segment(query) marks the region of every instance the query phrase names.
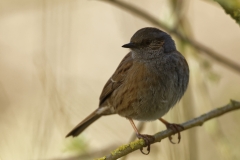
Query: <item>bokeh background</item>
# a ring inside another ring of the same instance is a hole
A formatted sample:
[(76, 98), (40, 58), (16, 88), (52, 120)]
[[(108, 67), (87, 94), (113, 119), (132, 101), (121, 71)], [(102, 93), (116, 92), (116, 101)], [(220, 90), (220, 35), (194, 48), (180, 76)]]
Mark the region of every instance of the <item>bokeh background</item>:
[[(118, 146), (128, 142), (133, 133), (133, 129), (127, 120), (116, 115), (101, 118), (76, 139), (71, 138), (65, 139), (65, 135), (78, 123), (91, 112), (98, 107), (98, 99), (104, 84), (115, 70), (121, 60), (129, 50), (120, 47), (128, 42), (133, 34), (140, 28), (154, 25), (118, 7), (104, 1), (85, 0), (1, 0), (0, 5), (0, 153), (0, 160), (37, 160), (66, 159), (80, 155), (79, 159), (91, 159), (103, 156)], [(174, 28), (193, 39), (207, 46), (221, 55), (240, 65), (240, 29), (238, 25), (218, 4), (211, 0), (126, 0), (125, 2), (138, 7), (157, 18), (170, 28)], [(187, 92), (181, 102), (168, 113), (164, 118), (171, 122), (181, 123), (211, 110), (229, 103), (230, 99), (240, 100), (240, 74), (219, 63), (173, 36), (178, 48), (185, 56), (189, 62), (191, 74), (190, 84)], [(230, 160), (240, 159), (240, 128), (238, 123), (240, 119), (240, 111), (235, 111), (210, 121), (199, 127), (183, 132), (181, 144), (173, 145), (165, 138), (161, 143), (152, 145), (151, 155), (145, 156), (138, 151), (129, 155), (124, 159), (139, 160), (161, 159), (170, 160), (182, 159), (187, 160), (209, 159)], [(165, 126), (161, 123), (156, 121), (145, 123), (141, 132), (151, 134), (164, 130)]]

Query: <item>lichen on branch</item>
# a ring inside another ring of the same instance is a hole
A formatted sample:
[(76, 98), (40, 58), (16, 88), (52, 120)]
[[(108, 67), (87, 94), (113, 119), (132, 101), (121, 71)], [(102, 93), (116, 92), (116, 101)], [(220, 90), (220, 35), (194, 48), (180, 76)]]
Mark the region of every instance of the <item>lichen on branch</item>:
[[(232, 100), (231, 99), (230, 103), (222, 107), (220, 107), (202, 115), (198, 117), (186, 122), (182, 124), (180, 124), (184, 127), (184, 131), (185, 130), (198, 126), (202, 126), (205, 122), (209, 120), (217, 117), (234, 110), (240, 109), (240, 102)], [(95, 160), (114, 160), (122, 157), (134, 151), (146, 146), (144, 142), (144, 140), (140, 139), (121, 146), (114, 150), (108, 155), (97, 159)], [(152, 143), (160, 142), (161, 140), (174, 134), (175, 133), (171, 130), (166, 130), (155, 134), (154, 137), (155, 137), (155, 141)]]

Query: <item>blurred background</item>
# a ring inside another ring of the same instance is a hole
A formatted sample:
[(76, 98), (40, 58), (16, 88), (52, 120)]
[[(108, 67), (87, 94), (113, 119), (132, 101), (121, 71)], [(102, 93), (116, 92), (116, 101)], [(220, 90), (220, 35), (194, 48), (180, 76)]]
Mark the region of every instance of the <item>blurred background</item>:
[[(2, 0), (0, 4), (0, 116), (0, 160), (38, 160), (65, 159), (76, 156), (80, 159), (91, 159), (104, 156), (120, 145), (128, 143), (133, 133), (132, 127), (126, 119), (116, 115), (104, 117), (96, 122), (77, 138), (64, 139), (66, 134), (91, 112), (97, 108), (99, 96), (105, 83), (115, 70), (121, 60), (129, 50), (121, 47), (124, 43), (128, 43), (131, 37), (138, 29), (149, 26), (157, 27), (116, 5), (104, 1), (86, 0)], [(174, 29), (215, 51), (220, 55), (227, 58), (240, 65), (240, 29), (238, 24), (215, 2), (211, 0), (154, 0), (148, 1), (144, 0), (122, 1), (137, 7), (155, 17), (169, 28)], [(189, 87), (184, 97), (164, 118), (170, 122), (181, 123), (191, 119), (211, 110), (229, 103), (230, 99), (240, 100), (240, 74), (227, 66), (219, 63), (202, 52), (193, 48), (188, 44), (173, 36), (179, 50), (188, 60), (191, 74)], [(187, 160), (209, 159), (230, 160), (240, 159), (240, 142), (239, 131), (240, 111), (236, 111), (207, 122), (201, 127), (182, 132), (182, 140), (180, 144), (172, 145), (166, 138), (160, 143), (152, 145), (150, 155), (144, 157), (139, 150), (130, 154), (124, 159), (139, 160), (161, 159), (170, 160), (182, 159)], [(144, 123), (142, 133), (153, 134), (165, 129), (164, 125), (157, 121)]]

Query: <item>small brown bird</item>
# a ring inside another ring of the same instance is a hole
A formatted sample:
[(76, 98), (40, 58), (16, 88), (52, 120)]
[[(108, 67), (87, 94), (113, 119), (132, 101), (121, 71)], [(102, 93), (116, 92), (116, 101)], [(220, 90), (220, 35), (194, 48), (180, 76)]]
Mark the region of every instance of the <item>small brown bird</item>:
[[(156, 28), (149, 28), (143, 28), (137, 31), (132, 37), (129, 43), (122, 46), (122, 47), (132, 49), (123, 59), (112, 76), (110, 78), (105, 85), (100, 96), (99, 107), (92, 113), (75, 127), (66, 137), (71, 136), (76, 137), (91, 124), (102, 116), (106, 115), (117, 114), (128, 119), (136, 133), (138, 138), (143, 138), (148, 148), (148, 154), (150, 150), (150, 142), (154, 140), (154, 136), (140, 134), (132, 120), (147, 121), (152, 121), (158, 119), (165, 124), (167, 128), (171, 129), (178, 134), (179, 143), (181, 138), (179, 131), (183, 128), (179, 125), (169, 123), (161, 118), (166, 113), (180, 100), (187, 88), (189, 80), (189, 70), (188, 65), (183, 55), (176, 50), (175, 44), (170, 35)], [(173, 143), (170, 136), (169, 140)]]

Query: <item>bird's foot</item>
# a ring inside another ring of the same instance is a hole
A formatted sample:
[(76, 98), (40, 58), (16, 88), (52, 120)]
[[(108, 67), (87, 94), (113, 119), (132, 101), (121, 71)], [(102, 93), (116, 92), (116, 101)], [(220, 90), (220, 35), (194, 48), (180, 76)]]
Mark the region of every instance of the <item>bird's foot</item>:
[[(181, 136), (180, 131), (184, 130), (184, 127), (179, 124), (170, 123), (166, 123), (168, 124), (165, 124), (168, 130), (169, 129), (173, 131), (173, 132), (178, 134), (178, 142), (179, 144), (181, 140)], [(169, 140), (172, 144), (176, 144), (176, 143), (172, 141), (172, 136), (167, 137), (169, 138)]]
[(143, 148), (142, 148), (139, 150), (143, 153), (141, 154), (148, 155), (150, 152), (150, 148), (151, 142), (152, 144), (155, 140), (155, 137), (150, 135), (142, 134), (136, 134), (137, 138), (139, 139), (143, 139), (145, 143), (145, 144), (147, 147), (147, 153), (143, 152)]

